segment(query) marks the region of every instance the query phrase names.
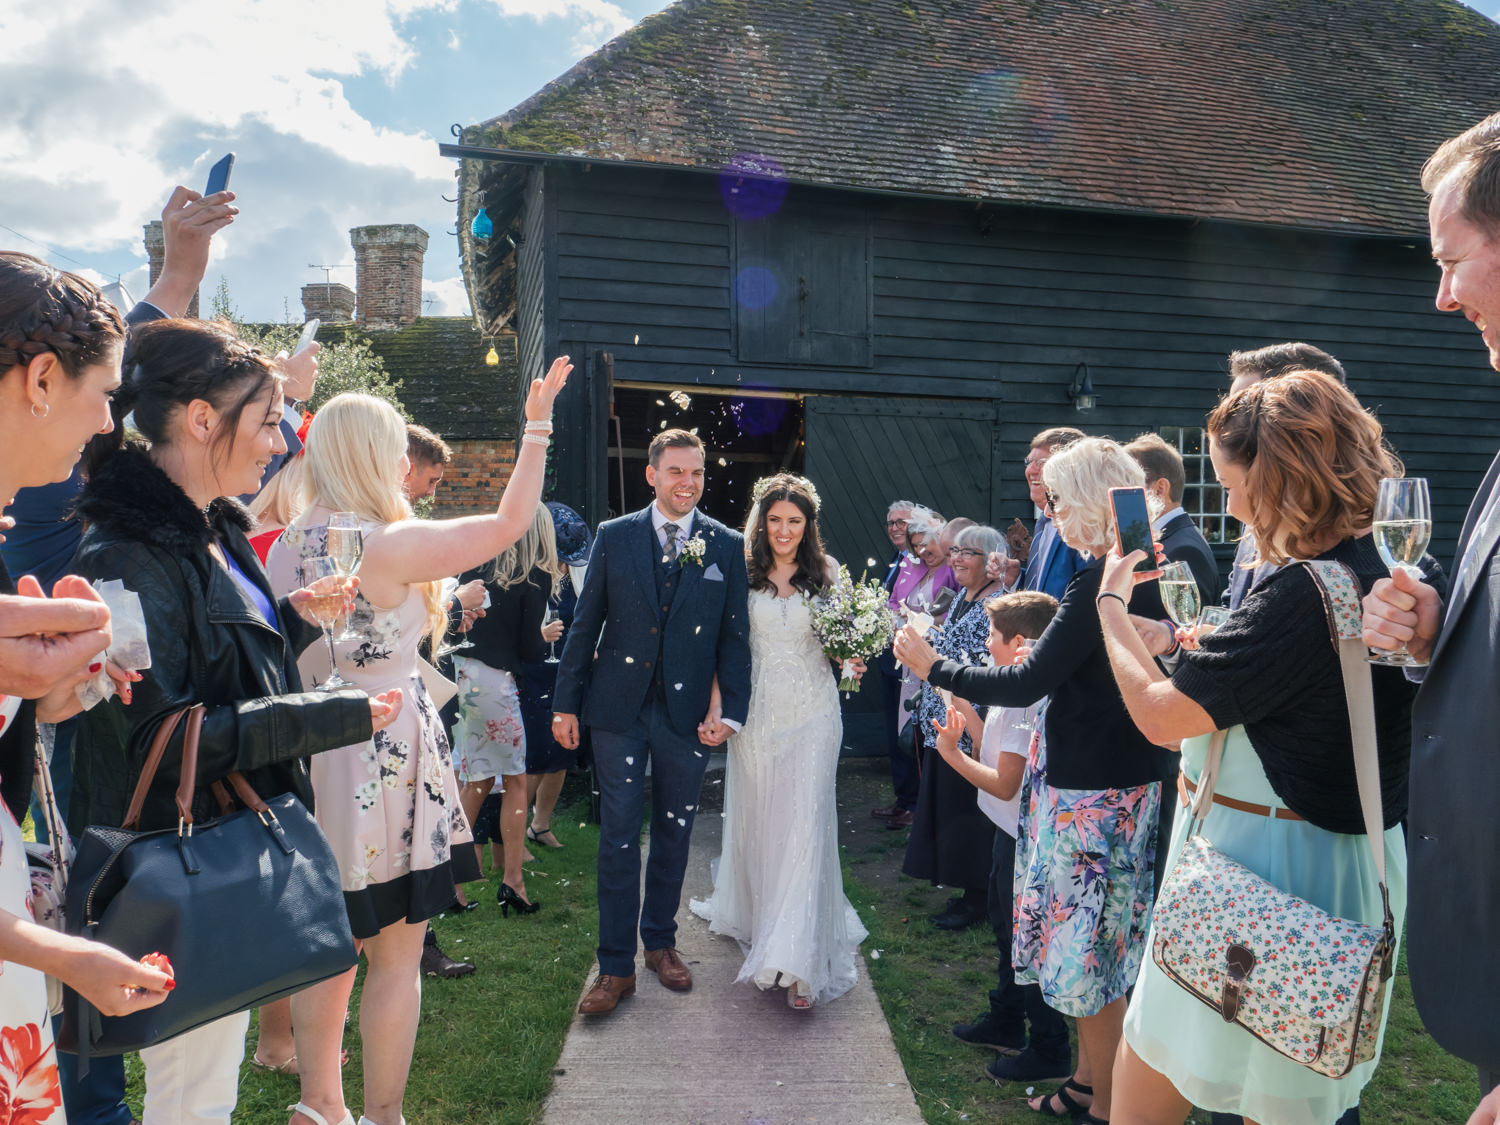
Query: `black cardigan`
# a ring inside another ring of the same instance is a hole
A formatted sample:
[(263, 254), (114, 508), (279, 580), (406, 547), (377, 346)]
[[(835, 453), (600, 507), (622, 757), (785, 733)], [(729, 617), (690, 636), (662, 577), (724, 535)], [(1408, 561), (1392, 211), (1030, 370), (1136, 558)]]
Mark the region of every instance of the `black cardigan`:
[[(1101, 557), (1085, 564), (1069, 582), (1057, 613), (1023, 664), (1006, 667), (968, 667), (940, 660), (929, 673), (929, 682), (976, 704), (1025, 707), (1050, 694), (1051, 700), (1045, 713), (1046, 777), (1051, 787), (1067, 789), (1122, 789), (1174, 777), (1179, 767), (1176, 753), (1150, 743), (1135, 726), (1119, 693), (1106, 652), (1095, 598), (1099, 590), (1103, 561)], [(1130, 601), (1130, 612), (1155, 619), (1165, 617), (1154, 581), (1137, 586)]]
[[(523, 581), (504, 588), (492, 582), (485, 582), (491, 603), (482, 616), (476, 619), (467, 636), (475, 647), (457, 653), (463, 657), (478, 660), (493, 668), (519, 675), (523, 663), (540, 663), (545, 659), (547, 648), (540, 631), (552, 586), (549, 577), (542, 568), (534, 568)], [(486, 578), (490, 568), (486, 565), (463, 574), (461, 583)]]

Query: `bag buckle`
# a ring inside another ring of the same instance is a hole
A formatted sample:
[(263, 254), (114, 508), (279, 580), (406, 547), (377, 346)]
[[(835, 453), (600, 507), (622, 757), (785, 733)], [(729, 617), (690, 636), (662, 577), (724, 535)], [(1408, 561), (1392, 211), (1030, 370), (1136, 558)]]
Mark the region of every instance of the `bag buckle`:
[(1226, 970), (1227, 978), (1224, 982), (1221, 999), (1221, 1013), (1225, 1022), (1234, 1022), (1243, 998), (1244, 983), (1257, 963), (1256, 955), (1247, 947), (1238, 943), (1231, 943), (1226, 952)]

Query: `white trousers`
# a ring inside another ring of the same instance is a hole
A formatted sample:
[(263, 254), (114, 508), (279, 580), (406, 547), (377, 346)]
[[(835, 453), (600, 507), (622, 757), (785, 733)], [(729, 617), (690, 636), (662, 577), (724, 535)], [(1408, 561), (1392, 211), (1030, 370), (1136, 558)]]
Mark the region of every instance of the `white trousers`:
[(248, 1011), (230, 1015), (140, 1052), (145, 1071), (145, 1091), (143, 1125), (229, 1125), (236, 1104), (239, 1074), (251, 1015)]

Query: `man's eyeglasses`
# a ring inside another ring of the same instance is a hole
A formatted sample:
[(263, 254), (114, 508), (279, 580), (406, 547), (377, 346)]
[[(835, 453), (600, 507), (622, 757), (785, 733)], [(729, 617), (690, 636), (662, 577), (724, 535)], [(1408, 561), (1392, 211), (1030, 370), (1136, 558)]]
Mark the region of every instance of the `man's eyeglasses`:
[(888, 519), (887, 523), (887, 527), (906, 527), (909, 522), (907, 519)]
[(1059, 502), (1059, 497), (1053, 492), (1048, 489), (1045, 493), (1045, 508), (1049, 511), (1055, 512)]
[(948, 552), (950, 557), (957, 556), (970, 559), (983, 557), (985, 553), (981, 550), (969, 548), (951, 547)]

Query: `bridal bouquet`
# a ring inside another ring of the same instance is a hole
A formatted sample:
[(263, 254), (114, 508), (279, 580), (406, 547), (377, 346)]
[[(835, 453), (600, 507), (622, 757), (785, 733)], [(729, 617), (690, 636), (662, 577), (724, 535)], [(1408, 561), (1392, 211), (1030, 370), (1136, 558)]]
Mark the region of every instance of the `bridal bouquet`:
[(813, 628), (829, 658), (839, 662), (841, 669), (840, 691), (851, 692), (860, 690), (849, 663), (854, 660), (867, 660), (882, 652), (891, 642), (895, 621), (887, 606), (888, 593), (877, 579), (865, 578), (856, 583), (851, 580), (846, 566), (840, 566), (836, 580), (815, 599), (813, 605)]

